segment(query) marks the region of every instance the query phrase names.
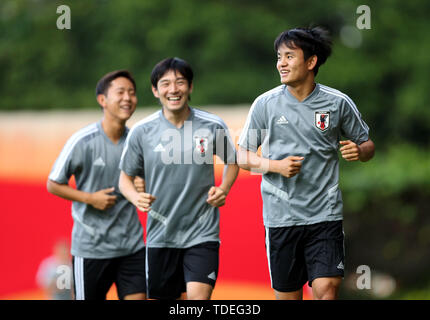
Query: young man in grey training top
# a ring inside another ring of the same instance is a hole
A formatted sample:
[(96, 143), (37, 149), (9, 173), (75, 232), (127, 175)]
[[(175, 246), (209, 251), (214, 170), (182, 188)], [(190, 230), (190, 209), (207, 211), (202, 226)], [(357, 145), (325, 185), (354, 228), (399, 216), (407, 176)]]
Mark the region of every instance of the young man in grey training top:
[[(155, 97), (159, 99), (162, 109), (138, 122), (130, 131), (121, 160), (120, 190), (130, 201), (143, 211), (148, 211), (147, 228), (147, 273), (148, 297), (156, 299), (177, 299), (185, 292), (188, 299), (210, 299), (218, 274), (219, 248), (219, 207), (223, 205), (239, 171), (234, 144), (229, 136), (227, 127), (219, 116), (188, 106), (193, 86), (193, 73), (189, 64), (180, 58), (169, 58), (161, 61), (154, 68), (151, 75), (152, 90)], [(214, 154), (224, 161), (224, 175), (220, 185), (215, 187), (214, 174)], [(146, 192), (137, 192), (131, 179), (136, 176), (141, 176), (145, 178)]]
[[(73, 268), (75, 296), (76, 300), (104, 300), (111, 285), (116, 284), (119, 299), (146, 299), (145, 248), (143, 238), (143, 230), (135, 208), (119, 191), (118, 184), (120, 171), (118, 166), (128, 132), (126, 122), (133, 114), (137, 106), (136, 85), (131, 74), (125, 70), (119, 70), (106, 74), (98, 83), (96, 89), (96, 98), (103, 111), (103, 118), (99, 121), (89, 125), (75, 133), (66, 143), (54, 165), (49, 177), (47, 185), (48, 191), (62, 198), (73, 201), (72, 208), (73, 226), (71, 251), (73, 258)], [(69, 180), (73, 174), (76, 181), (76, 189), (69, 185)], [(137, 185), (141, 188), (142, 181)]]
[[(346, 161), (369, 161), (374, 155), (374, 145), (369, 136), (369, 129), (352, 100), (340, 91), (314, 82), (319, 68), (331, 54), (331, 42), (327, 32), (319, 27), (310, 29), (298, 28), (282, 32), (275, 41), (275, 49), (278, 58), (276, 66), (280, 75), (281, 85), (259, 96), (253, 103), (239, 141), (238, 161), (241, 168), (263, 172), (261, 187), (263, 203), (263, 218), (266, 229), (266, 246), (272, 285), (277, 299), (302, 299), (302, 287), (308, 280), (315, 299), (335, 299), (344, 273), (344, 255), (342, 218), (342, 199), (339, 187), (338, 149)], [(261, 145), (261, 156), (256, 153)]]

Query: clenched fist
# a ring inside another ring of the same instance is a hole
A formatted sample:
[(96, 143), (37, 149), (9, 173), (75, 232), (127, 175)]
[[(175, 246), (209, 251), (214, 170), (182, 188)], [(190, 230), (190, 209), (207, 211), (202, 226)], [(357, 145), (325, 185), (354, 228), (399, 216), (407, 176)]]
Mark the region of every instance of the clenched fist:
[(279, 173), (284, 176), (288, 178), (290, 178), (296, 175), (300, 172), (302, 164), (302, 159), (303, 161), (304, 157), (298, 156), (289, 156), (279, 161), (280, 162), (280, 166), (281, 168)]
[(338, 142), (343, 146), (338, 150), (340, 150), (342, 157), (347, 161), (355, 161), (359, 160), (360, 152), (361, 151), (359, 146), (350, 140), (345, 140), (347, 141), (342, 141)]
[(104, 210), (108, 209), (113, 206), (116, 202), (117, 196), (109, 194), (115, 190), (114, 186), (110, 188), (104, 189), (98, 191), (91, 194), (89, 200), (89, 204), (93, 206), (95, 208), (99, 210)]

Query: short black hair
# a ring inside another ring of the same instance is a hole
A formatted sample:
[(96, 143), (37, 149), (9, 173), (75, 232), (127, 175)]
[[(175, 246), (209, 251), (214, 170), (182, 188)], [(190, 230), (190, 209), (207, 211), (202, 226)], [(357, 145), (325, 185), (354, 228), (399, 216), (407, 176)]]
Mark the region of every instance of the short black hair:
[(275, 52), (277, 52), (280, 46), (284, 44), (289, 48), (294, 49), (299, 48), (303, 50), (305, 60), (314, 55), (317, 55), (317, 63), (313, 70), (316, 77), (319, 67), (324, 63), (331, 54), (332, 50), (332, 42), (328, 31), (322, 27), (317, 26), (312, 28), (296, 28), (284, 31), (275, 39), (274, 46)]
[(96, 97), (100, 94), (106, 95), (112, 81), (120, 77), (124, 77), (131, 81), (134, 87), (134, 90), (137, 91), (136, 84), (136, 83), (131, 73), (127, 70), (116, 70), (111, 72), (110, 72), (103, 76), (98, 82), (96, 86)]
[(150, 76), (151, 83), (156, 89), (158, 81), (162, 78), (165, 73), (171, 70), (179, 72), (188, 82), (189, 85), (191, 85), (193, 80), (193, 72), (191, 67), (188, 62), (182, 59), (176, 57), (168, 58), (164, 59), (155, 65), (151, 73), (151, 78)]

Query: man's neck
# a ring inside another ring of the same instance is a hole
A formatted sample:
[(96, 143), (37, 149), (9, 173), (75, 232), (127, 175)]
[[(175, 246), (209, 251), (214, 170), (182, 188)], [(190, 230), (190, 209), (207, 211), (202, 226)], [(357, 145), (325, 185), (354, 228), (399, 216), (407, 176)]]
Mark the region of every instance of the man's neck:
[(163, 112), (165, 118), (175, 126), (175, 127), (180, 128), (182, 127), (185, 121), (189, 116), (191, 112), (191, 110), (189, 106), (188, 105), (182, 109), (175, 112), (170, 111), (163, 107), (162, 113)]
[(313, 77), (297, 85), (287, 85), (287, 87), (289, 91), (297, 100), (301, 102), (305, 99), (312, 93), (315, 88), (316, 85)]
[(109, 117), (104, 116), (102, 120), (102, 127), (106, 135), (113, 143), (117, 144), (123, 135), (125, 130), (125, 120), (124, 122), (112, 119), (107, 118)]

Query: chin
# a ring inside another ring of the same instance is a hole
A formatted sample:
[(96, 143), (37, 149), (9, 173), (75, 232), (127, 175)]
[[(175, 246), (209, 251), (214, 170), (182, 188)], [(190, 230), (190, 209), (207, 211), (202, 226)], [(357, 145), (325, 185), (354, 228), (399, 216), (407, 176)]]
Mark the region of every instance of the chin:
[(296, 85), (300, 84), (300, 81), (297, 81), (297, 79), (295, 80), (287, 80), (281, 81), (281, 83), (288, 86), (293, 87), (298, 86)]
[(171, 106), (167, 107), (168, 110), (172, 112), (179, 112), (185, 109), (187, 107), (184, 105), (179, 105), (177, 106)]
[(132, 112), (129, 114), (120, 116), (119, 118), (124, 121), (128, 120), (133, 114), (133, 112)]

